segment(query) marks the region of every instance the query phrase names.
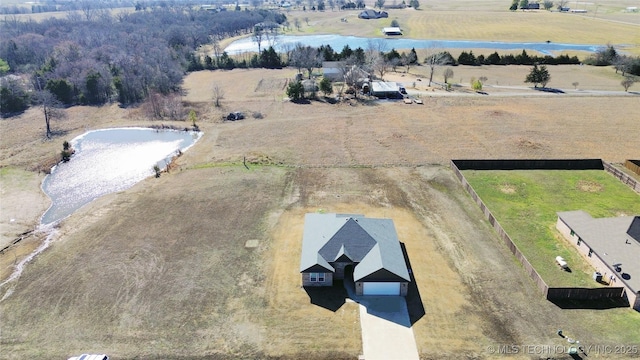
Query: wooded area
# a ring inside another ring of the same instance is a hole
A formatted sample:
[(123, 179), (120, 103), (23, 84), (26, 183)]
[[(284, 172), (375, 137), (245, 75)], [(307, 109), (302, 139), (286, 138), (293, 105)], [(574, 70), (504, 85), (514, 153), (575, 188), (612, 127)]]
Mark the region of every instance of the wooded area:
[(266, 10), (212, 12), (188, 6), (169, 7), (156, 7), (133, 12), (124, 12), (113, 15), (107, 12), (69, 14), (65, 19), (52, 18), (38, 22), (30, 20), (21, 21), (15, 16), (6, 16), (0, 27), (3, 38), (0, 42), (0, 59), (4, 60), (11, 74), (20, 75), (5, 77), (2, 86), (2, 114), (21, 112), (28, 107), (30, 90), (51, 92), (66, 106), (78, 104), (97, 105), (116, 100), (124, 106), (139, 102), (153, 93), (168, 94), (179, 91), (183, 76), (194, 61), (195, 51), (198, 47), (215, 39), (241, 35), (251, 32), (256, 24), (266, 21), (281, 23), (287, 19), (284, 15)]

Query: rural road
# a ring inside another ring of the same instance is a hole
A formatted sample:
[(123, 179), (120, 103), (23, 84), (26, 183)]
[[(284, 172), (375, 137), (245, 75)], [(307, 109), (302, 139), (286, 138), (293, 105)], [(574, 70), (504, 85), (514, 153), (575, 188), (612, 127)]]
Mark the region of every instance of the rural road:
[(634, 91), (619, 91), (595, 90), (555, 89), (562, 92), (557, 92), (535, 90), (531, 87), (521, 86), (512, 86), (486, 85), (483, 90), (486, 94), (481, 94), (474, 92), (468, 87), (455, 88), (453, 91), (418, 91), (407, 88), (408, 96), (431, 97), (460, 96), (479, 96), (486, 95), (502, 97), (516, 97), (551, 96), (555, 97), (560, 96), (580, 97), (585, 96), (595, 96), (599, 97), (614, 96), (640, 96), (640, 92)]

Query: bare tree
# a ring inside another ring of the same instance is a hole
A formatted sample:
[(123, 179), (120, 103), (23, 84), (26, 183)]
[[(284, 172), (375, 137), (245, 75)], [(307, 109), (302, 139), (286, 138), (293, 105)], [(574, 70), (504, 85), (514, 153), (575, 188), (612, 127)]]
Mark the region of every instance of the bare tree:
[(454, 73), (452, 69), (448, 67), (448, 68), (445, 69), (443, 73), (444, 81), (445, 84), (447, 84), (449, 79), (453, 77), (454, 75)]
[(308, 78), (311, 79), (313, 69), (322, 65), (322, 55), (317, 49), (310, 46), (305, 46), (301, 44), (296, 44), (295, 48), (292, 50), (290, 59), (289, 60), (290, 64), (294, 66), (298, 69), (300, 73), (302, 69), (306, 69), (308, 72)]
[(210, 38), (212, 44), (216, 65), (217, 67), (218, 63), (218, 58), (222, 55), (223, 51), (223, 50), (220, 44), (220, 39), (219, 35), (211, 35)]
[(298, 18), (294, 18), (294, 25), (298, 31), (300, 31), (301, 25), (301, 23), (299, 19)]
[(445, 64), (446, 58), (443, 52), (435, 44), (426, 49), (428, 54), (425, 59), (425, 63), (429, 68), (430, 75), (429, 76), (429, 82), (428, 86), (431, 86), (433, 80), (433, 76), (436, 68), (441, 65)]
[(81, 9), (87, 21), (92, 21), (94, 18), (96, 14), (96, 9), (92, 1), (88, 0), (82, 0), (80, 4)]
[(215, 107), (219, 107), (221, 106), (220, 102), (224, 97), (224, 91), (218, 84), (214, 84), (212, 90), (212, 91), (214, 102)]
[(261, 53), (261, 44), (263, 39), (264, 33), (264, 29), (260, 26), (256, 25), (253, 30), (252, 37), (253, 41), (258, 45), (258, 53)]
[[(357, 98), (359, 83), (362, 79), (363, 70), (361, 70), (356, 57), (352, 55), (344, 61), (340, 63), (339, 68), (341, 74), (343, 79), (343, 84), (350, 88), (354, 89), (354, 96)], [(341, 96), (344, 88), (341, 87), (339, 92)]]
[(46, 127), (46, 137), (50, 139), (52, 134), (51, 127), (51, 121), (54, 120), (62, 119), (66, 116), (62, 108), (62, 104), (52, 93), (47, 90), (40, 90), (35, 92), (35, 98), (36, 102), (40, 107), (45, 119)]
[(380, 39), (376, 40), (369, 40), (367, 44), (367, 48), (365, 52), (365, 64), (370, 72), (376, 72), (380, 73), (380, 78), (382, 78), (386, 72), (388, 68), (388, 64), (384, 57), (384, 53), (386, 49), (386, 44)]
[(371, 70), (379, 74), (380, 79), (382, 79), (388, 70), (389, 66), (389, 63), (382, 53), (372, 52), (369, 56), (368, 62)]
[(636, 79), (634, 77), (630, 76), (626, 76), (625, 79), (622, 80), (621, 85), (624, 87), (625, 91), (626, 93), (630, 87), (636, 82)]

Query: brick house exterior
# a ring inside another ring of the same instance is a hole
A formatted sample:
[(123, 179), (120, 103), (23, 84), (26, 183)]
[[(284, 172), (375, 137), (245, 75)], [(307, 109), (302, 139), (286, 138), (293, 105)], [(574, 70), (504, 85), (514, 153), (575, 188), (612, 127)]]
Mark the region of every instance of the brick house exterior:
[(302, 249), (300, 269), (303, 286), (333, 286), (333, 279), (342, 280), (352, 272), (357, 295), (399, 295), (406, 296), (410, 277), (392, 219), (369, 219), (361, 215), (327, 214), (306, 213)]

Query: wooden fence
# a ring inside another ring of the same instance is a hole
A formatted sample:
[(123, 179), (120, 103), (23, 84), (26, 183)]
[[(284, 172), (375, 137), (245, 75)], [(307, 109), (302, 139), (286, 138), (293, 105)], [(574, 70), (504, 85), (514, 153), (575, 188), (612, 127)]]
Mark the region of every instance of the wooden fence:
[(486, 218), (515, 257), (518, 259), (529, 276), (534, 282), (538, 288), (546, 297), (548, 293), (549, 287), (521, 252), (513, 241), (478, 195), (466, 179), (459, 169), (456, 163), (456, 160), (451, 160), (451, 167), (458, 178), (461, 182), (463, 187), (471, 196), (484, 214)]
[[(588, 160), (531, 160), (532, 163), (525, 164), (528, 160), (451, 160), (450, 165), (463, 187), (480, 208), (484, 215), (514, 256), (518, 259), (529, 276), (548, 300), (570, 299), (575, 300), (593, 300), (609, 298), (619, 298), (624, 296), (624, 287), (574, 288), (550, 288), (522, 253), (469, 183), (461, 172), (459, 166), (465, 169), (485, 170), (492, 169), (502, 169), (506, 170), (517, 169), (558, 169), (573, 170), (596, 169), (621, 172), (602, 160), (586, 159)], [(638, 189), (638, 183), (631, 179), (634, 183), (635, 189)], [(619, 175), (613, 175), (622, 180)]]
[(640, 160), (626, 160), (624, 166), (632, 171), (637, 174), (640, 175)]
[(640, 183), (633, 178), (622, 171), (616, 168), (612, 165), (603, 161), (604, 170), (610, 173), (617, 178), (622, 182), (640, 194)]
[(548, 288), (547, 299), (552, 300), (572, 299), (573, 300), (593, 300), (613, 298), (618, 299), (624, 296), (624, 287), (601, 287), (599, 288)]

